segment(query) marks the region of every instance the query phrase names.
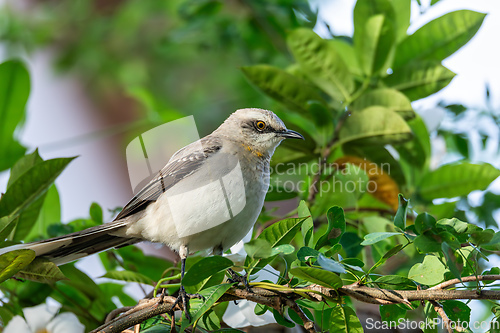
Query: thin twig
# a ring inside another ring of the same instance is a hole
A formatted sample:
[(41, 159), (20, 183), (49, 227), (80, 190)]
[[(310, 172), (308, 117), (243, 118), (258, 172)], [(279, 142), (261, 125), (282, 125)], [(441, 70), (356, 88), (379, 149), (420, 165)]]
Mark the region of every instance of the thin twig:
[(112, 320), (120, 314), (124, 312), (128, 311), (134, 308), (133, 306), (129, 306), (125, 307), (119, 308), (113, 310), (109, 313), (108, 314), (105, 319), (105, 323), (107, 323)]
[(294, 301), (290, 299), (286, 299), (286, 305), (290, 308), (297, 313), (302, 320), (303, 321), (303, 325), (302, 325), (307, 332), (312, 333), (316, 333), (316, 331), (314, 328), (314, 322), (309, 319), (300, 308), (295, 301)]
[(486, 281), (493, 281), (500, 280), (500, 275), (477, 275), (479, 276), (474, 276), (462, 277), (461, 280), (457, 279), (448, 280), (428, 289), (429, 290), (433, 290), (444, 289), (453, 285), (458, 284), (463, 282)]
[(449, 333), (453, 333), (452, 324), (451, 326), (451, 321), (446, 314), (443, 308), (440, 304), (435, 301), (429, 301), (430, 304), (433, 305), (435, 311), (439, 314), (443, 321), (445, 329), (446, 328), (448, 332)]

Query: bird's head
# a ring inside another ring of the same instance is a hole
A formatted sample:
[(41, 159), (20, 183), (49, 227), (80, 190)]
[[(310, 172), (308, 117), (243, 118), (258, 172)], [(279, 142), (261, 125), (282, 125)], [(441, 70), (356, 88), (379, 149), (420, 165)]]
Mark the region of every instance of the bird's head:
[(283, 122), (277, 115), (270, 111), (262, 109), (252, 108), (247, 108), (238, 110), (232, 114), (228, 118), (216, 131), (220, 134), (224, 135), (242, 144), (258, 154), (271, 156), (276, 148), (285, 138), (305, 139), (301, 134), (292, 130), (288, 130)]

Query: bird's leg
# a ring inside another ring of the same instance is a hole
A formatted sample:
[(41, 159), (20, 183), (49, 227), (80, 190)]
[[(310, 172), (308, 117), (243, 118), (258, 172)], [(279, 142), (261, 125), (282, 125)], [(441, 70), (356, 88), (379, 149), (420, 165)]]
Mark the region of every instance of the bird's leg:
[[(247, 273), (243, 276), (235, 272), (233, 269), (229, 268), (227, 271), (231, 277), (230, 276), (229, 281), (233, 283), (236, 282), (244, 284), (245, 288), (248, 292), (251, 292), (250, 285), (249, 287), (248, 280), (248, 273)], [(223, 253), (223, 249), (221, 244), (213, 249), (213, 254), (216, 255), (222, 255)], [(236, 305), (236, 300), (235, 303)]]
[(233, 269), (229, 268), (228, 267), (227, 271), (231, 276), (232, 277), (228, 280), (231, 282), (237, 282), (242, 283), (245, 287), (246, 291), (251, 292), (252, 292), (249, 285), (248, 280), (248, 273), (244, 274), (246, 275), (241, 275), (235, 272)]
[(180, 248), (179, 254), (181, 257), (181, 285), (178, 294), (178, 296), (172, 307), (172, 310), (177, 304), (181, 303), (187, 319), (190, 323), (191, 319), (189, 312), (189, 299), (193, 298), (204, 299), (203, 295), (197, 294), (188, 294), (185, 290), (184, 286), (182, 284), (182, 280), (184, 276), (185, 272), (185, 266), (188, 250), (186, 246)]

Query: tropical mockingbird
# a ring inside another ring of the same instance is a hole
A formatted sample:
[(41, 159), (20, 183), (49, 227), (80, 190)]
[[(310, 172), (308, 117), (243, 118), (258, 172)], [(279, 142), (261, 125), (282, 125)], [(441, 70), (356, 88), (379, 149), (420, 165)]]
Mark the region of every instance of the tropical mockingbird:
[[(35, 250), (36, 256), (46, 258), (57, 264), (62, 264), (114, 247), (119, 247), (145, 240), (162, 243), (179, 253), (181, 260), (181, 277), (184, 276), (186, 258), (189, 253), (211, 249), (213, 254), (221, 254), (244, 237), (254, 225), (263, 206), (265, 196), (269, 186), (270, 160), (277, 146), (286, 138), (304, 139), (302, 135), (286, 128), (283, 122), (271, 111), (253, 108), (236, 110), (222, 125), (209, 135), (177, 151), (169, 161), (145, 187), (135, 195), (112, 222), (56, 238), (4, 248), (0, 253), (22, 248)], [(187, 295), (181, 286), (179, 299), (187, 309)]]

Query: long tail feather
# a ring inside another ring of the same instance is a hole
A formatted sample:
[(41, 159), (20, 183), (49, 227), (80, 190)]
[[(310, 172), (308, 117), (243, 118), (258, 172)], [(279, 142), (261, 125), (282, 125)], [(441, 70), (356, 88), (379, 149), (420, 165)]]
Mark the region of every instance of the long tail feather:
[(89, 255), (109, 249), (137, 243), (142, 240), (136, 238), (124, 237), (124, 230), (127, 224), (122, 221), (115, 221), (66, 235), (36, 242), (16, 245), (0, 249), (0, 254), (19, 249), (31, 249), (35, 251), (37, 257), (43, 257), (59, 265), (67, 263)]

